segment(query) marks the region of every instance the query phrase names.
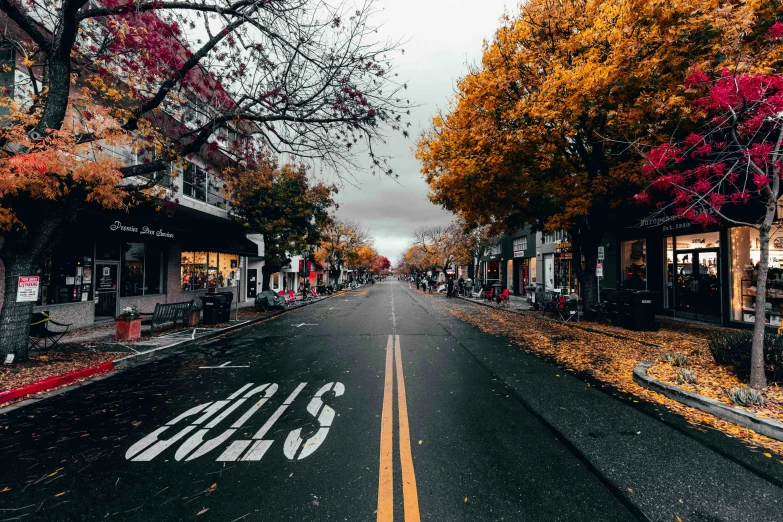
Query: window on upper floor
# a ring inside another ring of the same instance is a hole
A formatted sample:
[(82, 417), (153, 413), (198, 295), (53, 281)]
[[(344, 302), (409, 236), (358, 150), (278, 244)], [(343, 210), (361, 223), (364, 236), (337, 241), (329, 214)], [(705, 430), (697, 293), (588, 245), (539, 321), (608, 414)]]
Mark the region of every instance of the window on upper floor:
[(522, 237), (513, 238), (513, 251), (516, 252), (523, 251), (527, 249), (527, 236)]
[(487, 248), (487, 255), (498, 255), (501, 253), (502, 249), (502, 245), (499, 243), (496, 244)]
[(562, 230), (558, 230), (553, 232), (545, 232), (543, 236), (543, 244), (552, 243), (557, 243), (562, 242), (567, 240), (568, 236), (566, 232)]
[(203, 168), (188, 162), (183, 171), (183, 195), (205, 202), (216, 207), (226, 209), (227, 203), (223, 190), (223, 181)]

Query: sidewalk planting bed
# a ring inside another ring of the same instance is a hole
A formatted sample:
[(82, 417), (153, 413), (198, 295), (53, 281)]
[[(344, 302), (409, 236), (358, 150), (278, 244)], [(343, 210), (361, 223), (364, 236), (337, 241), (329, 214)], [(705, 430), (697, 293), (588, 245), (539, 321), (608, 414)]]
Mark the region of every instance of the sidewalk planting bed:
[(31, 356), (29, 361), (0, 366), (0, 392), (19, 388), (53, 377), (58, 377), (76, 371), (94, 367), (104, 363), (112, 361), (126, 355), (127, 352), (80, 351), (66, 354)]
[[(481, 306), (469, 306), (460, 301), (451, 306), (449, 301), (436, 299), (453, 315), (480, 328), (484, 332), (508, 337), (512, 342), (530, 351), (551, 357), (568, 369), (588, 373), (600, 380), (638, 397), (661, 404), (686, 418), (691, 424), (710, 426), (752, 445), (763, 447), (783, 457), (783, 442), (776, 441), (643, 388), (633, 382), (633, 369), (641, 361), (656, 361), (647, 373), (656, 379), (720, 401), (728, 405), (733, 405), (726, 392), (732, 388), (745, 385), (729, 369), (716, 364), (708, 348), (708, 341), (712, 335), (729, 331), (725, 328), (663, 319), (660, 330), (653, 332), (636, 332), (597, 323), (583, 322), (571, 326), (553, 321), (540, 312), (510, 313)], [(759, 416), (783, 421), (783, 390), (773, 383), (763, 393), (766, 400), (763, 405), (747, 409)], [(680, 353), (686, 357), (688, 367), (693, 369), (696, 380), (694, 384), (678, 382), (677, 368), (660, 359), (667, 353)], [(624, 339), (611, 336), (629, 337)]]

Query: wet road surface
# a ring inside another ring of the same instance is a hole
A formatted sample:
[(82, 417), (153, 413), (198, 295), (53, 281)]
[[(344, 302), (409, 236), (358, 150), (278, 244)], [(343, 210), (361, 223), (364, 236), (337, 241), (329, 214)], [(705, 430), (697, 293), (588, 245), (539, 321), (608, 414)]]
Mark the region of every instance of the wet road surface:
[[(608, 479), (579, 448), (481, 361), (506, 343), (472, 328), (433, 306), (440, 296), (424, 296), (394, 280), (332, 298), (157, 362), (141, 365), (92, 384), (0, 415), (0, 520), (257, 520), (462, 521), (485, 520), (645, 520), (645, 515), (616, 482)], [(766, 499), (781, 492), (766, 481)]]

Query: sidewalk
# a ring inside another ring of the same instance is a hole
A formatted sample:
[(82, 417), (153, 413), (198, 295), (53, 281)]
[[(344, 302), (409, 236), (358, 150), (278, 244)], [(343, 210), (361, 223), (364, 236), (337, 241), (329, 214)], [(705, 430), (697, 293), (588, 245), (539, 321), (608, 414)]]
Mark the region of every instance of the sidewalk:
[(69, 332), (60, 342), (65, 351), (47, 354), (32, 353), (28, 362), (0, 366), (0, 409), (11, 402), (90, 378), (120, 368), (182, 349), (205, 340), (223, 335), (235, 330), (329, 298), (329, 296), (298, 301), (285, 309), (265, 312), (255, 312), (253, 302), (241, 303), (238, 310), (232, 308), (231, 315), (232, 319), (227, 323), (205, 326), (167, 328), (154, 337), (149, 337), (149, 327), (143, 327), (141, 340), (134, 342), (119, 342), (114, 339), (115, 326), (113, 321)]
[[(524, 311), (533, 310), (533, 306), (529, 303), (527, 298), (521, 296), (509, 295), (509, 300), (510, 308), (516, 310), (520, 310)], [(485, 299), (474, 298), (464, 297), (460, 297), (467, 301), (477, 303), (492, 304), (496, 304), (495, 300), (490, 301)]]

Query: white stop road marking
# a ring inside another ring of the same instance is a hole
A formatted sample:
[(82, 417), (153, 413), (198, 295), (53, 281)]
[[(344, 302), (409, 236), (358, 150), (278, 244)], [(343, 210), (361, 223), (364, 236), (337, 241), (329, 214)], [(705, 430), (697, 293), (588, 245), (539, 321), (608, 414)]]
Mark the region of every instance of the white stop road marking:
[[(226, 399), (197, 405), (187, 410), (164, 425), (153, 431), (131, 446), (126, 452), (126, 459), (139, 462), (150, 461), (184, 439), (173, 457), (178, 461), (193, 461), (224, 445), (278, 390), (278, 384), (268, 383), (253, 387), (254, 383), (247, 383)], [(345, 390), (344, 384), (337, 382), (331, 382), (321, 386), (306, 408), (318, 421), (320, 426), (316, 434), (305, 441), (301, 439), (301, 427), (291, 431), (284, 442), (283, 454), (291, 460), (301, 460), (313, 454), (324, 442), (335, 416), (335, 410), (323, 403), (322, 396), (331, 390), (336, 397), (342, 396)], [(307, 385), (301, 382), (254, 435), (251, 440), (234, 440), (217, 456), (216, 461), (260, 461), (275, 441), (263, 438)], [(208, 439), (207, 434), (248, 403), (249, 407), (228, 428)], [(163, 433), (186, 419), (194, 420), (167, 439), (159, 438)]]

